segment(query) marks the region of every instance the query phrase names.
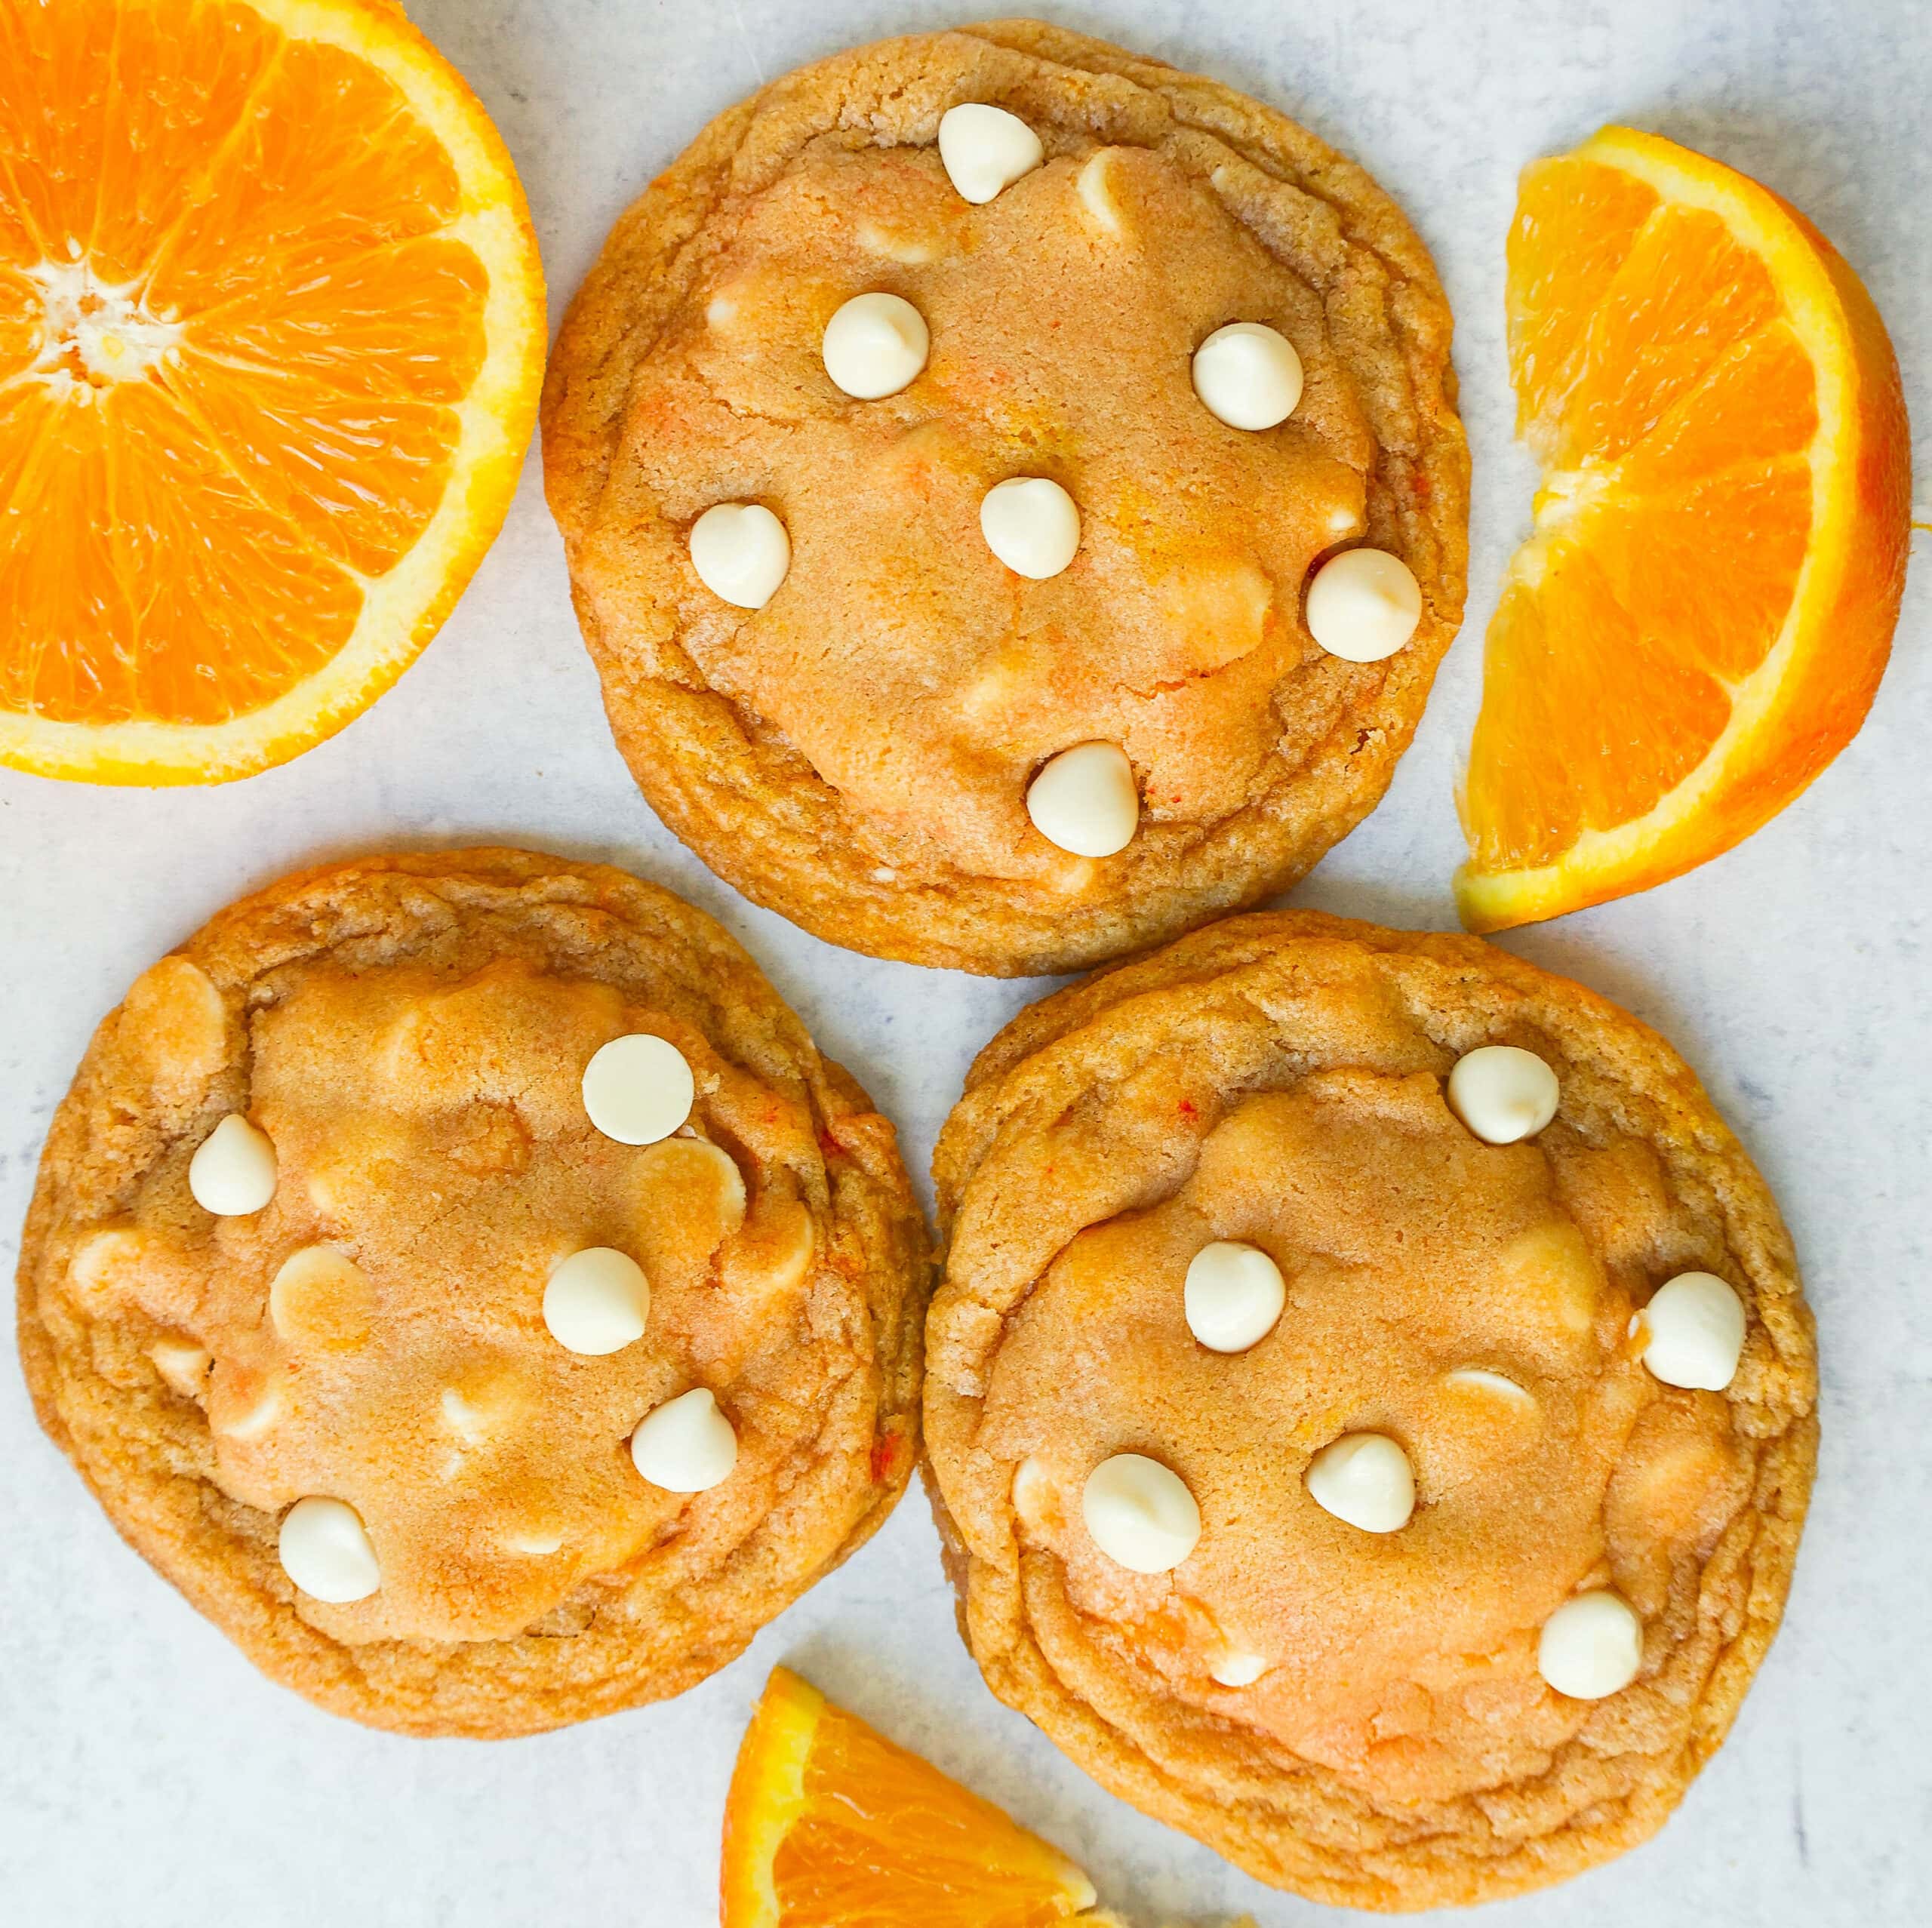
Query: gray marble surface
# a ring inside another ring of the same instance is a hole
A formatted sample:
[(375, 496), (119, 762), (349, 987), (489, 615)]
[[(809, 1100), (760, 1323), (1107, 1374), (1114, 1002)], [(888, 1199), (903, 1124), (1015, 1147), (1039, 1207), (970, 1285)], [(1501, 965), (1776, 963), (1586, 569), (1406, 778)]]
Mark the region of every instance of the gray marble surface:
[[(34, 1928), (170, 1928), (174, 1924), (699, 1924), (713, 1918), (718, 1816), (737, 1736), (764, 1671), (781, 1658), (1047, 1833), (1094, 1869), (1107, 1899), (1145, 1920), (1252, 1909), (1263, 1928), (1312, 1921), (1325, 1911), (1267, 1891), (1099, 1791), (1023, 1720), (990, 1699), (955, 1637), (928, 1517), (915, 1496), (862, 1554), (767, 1631), (741, 1661), (675, 1702), (517, 1743), (412, 1742), (357, 1730), (272, 1687), (120, 1543), (32, 1420), (16, 1375), (0, 1369), (0, 1917)], [(1558, 1890), (1494, 1908), (1498, 1926), (1617, 1922), (1866, 1928), (1932, 1919), (1932, 1026), (1927, 992), (1932, 815), (1932, 601), (1920, 558), (1890, 669), (1863, 733), (1806, 795), (1744, 847), (1684, 881), (1504, 941), (1617, 998), (1670, 1035), (1701, 1073), (1783, 1200), (1818, 1315), (1824, 1384), (1823, 1466), (1786, 1624), (1730, 1741), (1655, 1843)], [(1451, 296), (1476, 478), (1469, 622), (1384, 807), (1335, 852), (1294, 900), (1417, 927), (1454, 924), (1447, 881), (1460, 849), (1450, 795), (1476, 703), (1482, 631), (1503, 558), (1525, 526), (1533, 471), (1512, 442), (1501, 338), (1502, 246), (1519, 166), (1614, 118), (1662, 131), (1749, 170), (1806, 209), (1863, 274), (1893, 328), (1912, 404), (1932, 423), (1932, 11), (1921, 0), (1100, 0), (1046, 11), (1260, 95), (1354, 154), (1407, 206), (1435, 253)], [(379, 847), (514, 840), (628, 864), (719, 915), (898, 1124), (917, 1171), (975, 1047), (1041, 985), (994, 983), (848, 957), (743, 904), (668, 837), (635, 795), (605, 729), (532, 458), (507, 527), (441, 639), (370, 715), (289, 767), (219, 791), (118, 794), (0, 773), (0, 1226), (19, 1224), (45, 1124), (94, 1025), (139, 969), (229, 899), (298, 864)], [(859, 39), (959, 17), (926, 1), (409, 0), (496, 115), (524, 174), (559, 313), (612, 217), (715, 112), (783, 69)]]

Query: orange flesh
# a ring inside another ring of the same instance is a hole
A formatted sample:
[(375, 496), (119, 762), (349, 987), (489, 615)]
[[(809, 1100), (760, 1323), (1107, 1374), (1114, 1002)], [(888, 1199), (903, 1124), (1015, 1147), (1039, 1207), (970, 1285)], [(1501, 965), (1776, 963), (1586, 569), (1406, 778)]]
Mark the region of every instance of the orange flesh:
[(1503, 869), (1554, 862), (1586, 829), (1605, 829), (1641, 816), (1702, 762), (1731, 714), (1726, 685), (1758, 666), (1784, 624), (1811, 527), (1811, 475), (1804, 456), (1817, 427), (1812, 371), (1778, 313), (1769, 276), (1712, 214), (1660, 204), (1654, 192), (1610, 168), (1561, 160), (1531, 170), (1511, 238), (1512, 352), (1525, 437), (1566, 470), (1627, 457), (1615, 502), (1595, 504), (1577, 541), (1554, 540), (1540, 582), (1509, 587), (1491, 629), (1484, 703), (1472, 757), (1469, 804), (1480, 868)]
[(1043, 1928), (1069, 1918), (1091, 1902), (1091, 1888), (1065, 1859), (993, 1807), (822, 1697), (783, 1668), (775, 1670), (741, 1750), (725, 1813), (722, 1928)]
[(0, 707), (59, 722), (216, 724), (262, 707), (325, 664), (355, 630), (367, 589), (411, 549), (444, 496), (461, 429), (456, 408), (483, 361), (485, 274), (475, 253), (443, 230), (462, 211), (451, 161), (388, 78), (346, 50), (289, 38), (248, 5), (204, 0), (61, 0), (0, 9)]
[[(1903, 567), (1908, 458), (1895, 365), (1870, 301), (1820, 236), (1752, 182), (1669, 143), (1611, 129), (1583, 152), (1527, 169), (1509, 245), (1510, 347), (1521, 431), (1547, 467), (1534, 534), (1516, 558), (1488, 633), (1484, 693), (1463, 800), (1472, 859), (1460, 887), (1472, 927), (1496, 928), (1655, 883), (1729, 847), (1803, 788), (1857, 728), (1884, 660)], [(1847, 399), (1829, 437), (1820, 436), (1820, 353)], [(1862, 558), (1849, 561), (1841, 523), (1826, 532), (1831, 490), (1850, 497)], [(1791, 310), (1789, 277), (1807, 268), (1828, 295), (1808, 293), (1807, 340)], [(1639, 174), (1650, 165), (1688, 183), (1683, 199), (1668, 198)], [(1638, 826), (1628, 843), (1578, 854), (1580, 839)], [(1762, 255), (1740, 240), (1755, 225), (1774, 238)], [(1630, 170), (1588, 158), (1592, 149), (1637, 157)]]

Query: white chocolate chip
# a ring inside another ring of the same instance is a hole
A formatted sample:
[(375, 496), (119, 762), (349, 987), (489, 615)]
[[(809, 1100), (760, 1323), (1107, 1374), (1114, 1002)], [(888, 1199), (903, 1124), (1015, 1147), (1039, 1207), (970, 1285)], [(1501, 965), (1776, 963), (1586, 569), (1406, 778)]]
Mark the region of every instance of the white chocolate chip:
[(1096, 225), (1109, 235), (1119, 235), (1123, 227), (1123, 211), (1109, 183), (1110, 149), (1104, 148), (1097, 150), (1082, 166), (1075, 183), (1078, 198)]
[(1051, 1476), (1038, 1457), (1029, 1455), (1016, 1467), (1011, 1485), (1011, 1498), (1015, 1514), (1021, 1522), (1038, 1530), (1046, 1519), (1054, 1494)]
[(1241, 1688), (1252, 1684), (1267, 1671), (1268, 1664), (1264, 1657), (1235, 1647), (1226, 1648), (1211, 1668), (1211, 1676), (1218, 1684), (1231, 1688)]
[(909, 265), (921, 265), (935, 258), (935, 250), (929, 242), (898, 235), (870, 221), (862, 222), (856, 232), (859, 244), (869, 253)]
[(728, 1478), (735, 1466), (738, 1450), (736, 1434), (709, 1389), (698, 1387), (657, 1407), (639, 1423), (631, 1439), (632, 1456), (637, 1471), (648, 1483), (675, 1493), (693, 1493), (712, 1489)]
[(463, 1469), (463, 1452), (479, 1450), (509, 1433), (528, 1411), (532, 1402), (531, 1390), (513, 1370), (502, 1364), (477, 1363), (440, 1391), (438, 1405), (442, 1425), (460, 1441), (462, 1450), (451, 1455), (445, 1465), (445, 1478), (454, 1478)]
[(1237, 429), (1260, 432), (1276, 426), (1292, 414), (1303, 394), (1303, 373), (1300, 356), (1292, 344), (1277, 331), (1263, 324), (1243, 321), (1226, 324), (1209, 334), (1195, 352), (1192, 364), (1192, 383), (1199, 399), (1220, 422)]
[(565, 1537), (561, 1531), (553, 1529), (534, 1529), (504, 1535), (501, 1542), (508, 1551), (529, 1557), (546, 1557), (560, 1550)]
[(278, 1548), (281, 1564), (289, 1579), (305, 1594), (329, 1604), (349, 1604), (372, 1595), (380, 1585), (380, 1570), (372, 1544), (363, 1523), (352, 1507), (337, 1499), (311, 1496), (297, 1501), (284, 1516), (279, 1529)]
[(252, 1382), (238, 1375), (238, 1382), (217, 1380), (210, 1423), (212, 1430), (227, 1438), (245, 1443), (263, 1437), (282, 1419), (285, 1410), (285, 1401), (280, 1379), (270, 1376), (253, 1381), (253, 1397), (245, 1390)]
[(1515, 1046), (1482, 1046), (1458, 1059), (1447, 1080), (1447, 1099), (1451, 1109), (1471, 1132), (1490, 1145), (1509, 1145), (1542, 1131), (1555, 1118), (1560, 1099), (1560, 1085), (1553, 1069), (1535, 1053)]
[(1407, 1524), (1414, 1508), (1414, 1480), (1408, 1459), (1398, 1444), (1383, 1435), (1366, 1432), (1343, 1436), (1321, 1450), (1310, 1462), (1305, 1479), (1309, 1495), (1326, 1511), (1363, 1531), (1380, 1533), (1396, 1531)]
[(761, 610), (784, 580), (791, 561), (789, 537), (784, 523), (768, 508), (754, 503), (723, 503), (706, 510), (693, 524), (688, 542), (693, 568), (705, 586), (725, 603), (749, 610)]
[(1577, 1699), (1598, 1700), (1621, 1690), (1636, 1677), (1642, 1658), (1642, 1622), (1620, 1595), (1606, 1588), (1577, 1595), (1559, 1607), (1543, 1625), (1538, 1644), (1537, 1665), (1543, 1680), (1558, 1693)]
[(942, 163), (955, 189), (968, 201), (979, 205), (992, 201), (1002, 189), (1042, 164), (1044, 152), (1040, 139), (1025, 122), (1005, 109), (981, 103), (965, 103), (949, 109), (939, 121), (938, 143)]
[(581, 1088), (584, 1107), (592, 1124), (601, 1133), (620, 1142), (635, 1145), (652, 1144), (675, 1132), (688, 1118), (695, 1096), (695, 1083), (688, 1063), (676, 1047), (661, 1036), (638, 1032), (614, 1039), (597, 1050), (583, 1072)]
[(564, 1259), (550, 1274), (543, 1302), (543, 1318), (552, 1337), (571, 1353), (598, 1357), (615, 1352), (644, 1336), (651, 1298), (646, 1276), (636, 1262), (620, 1250), (601, 1247), (583, 1249)]
[(1013, 478), (994, 485), (983, 499), (980, 518), (984, 540), (996, 558), (1017, 573), (1032, 580), (1047, 580), (1060, 573), (1072, 564), (1080, 544), (1081, 521), (1078, 509), (1064, 487), (1047, 478)]
[(1114, 855), (1131, 843), (1138, 826), (1140, 800), (1131, 766), (1122, 749), (1112, 743), (1094, 742), (1075, 746), (1051, 758), (1034, 779), (1026, 793), (1026, 807), (1033, 825), (1049, 842), (1071, 854), (1091, 858)]
[(1644, 1335), (1643, 1362), (1652, 1375), (1666, 1384), (1683, 1388), (1724, 1391), (1736, 1375), (1745, 1340), (1747, 1320), (1741, 1299), (1727, 1281), (1708, 1272), (1691, 1271), (1677, 1275), (1660, 1287), (1632, 1323), (1632, 1333)]
[(205, 1395), (207, 1376), (212, 1364), (212, 1356), (206, 1348), (190, 1341), (165, 1337), (148, 1348), (148, 1355), (163, 1379), (174, 1391), (185, 1398), (198, 1400)]
[(318, 1244), (300, 1248), (282, 1262), (270, 1284), (268, 1302), (270, 1321), (278, 1338), (290, 1345), (315, 1345), (328, 1350), (348, 1350), (361, 1344), (368, 1336), (375, 1295), (365, 1275), (348, 1255), (332, 1245)]
[(654, 1209), (668, 1209), (684, 1227), (715, 1226), (719, 1237), (737, 1230), (745, 1222), (746, 1198), (743, 1174), (730, 1155), (710, 1141), (679, 1134), (652, 1146), (635, 1164), (638, 1195)]
[(1317, 645), (1330, 655), (1356, 663), (1376, 663), (1393, 655), (1411, 640), (1420, 620), (1423, 605), (1420, 588), (1413, 573), (1400, 558), (1379, 549), (1357, 548), (1337, 553), (1318, 570), (1307, 592), (1305, 621)]
[(1104, 1460), (1089, 1476), (1081, 1492), (1082, 1515), (1088, 1533), (1103, 1555), (1130, 1570), (1144, 1574), (1165, 1573), (1181, 1564), (1194, 1551), (1201, 1531), (1199, 1508), (1184, 1482), (1169, 1467), (1137, 1453), (1123, 1453)]
[(1246, 1351), (1263, 1339), (1278, 1321), (1285, 1303), (1285, 1287), (1280, 1269), (1268, 1254), (1250, 1244), (1217, 1241), (1202, 1247), (1189, 1264), (1183, 1294), (1186, 1321), (1194, 1339), (1211, 1350), (1230, 1355)]
[(485, 1444), (490, 1434), (485, 1410), (454, 1388), (445, 1388), (440, 1394), (439, 1407), (444, 1423), (463, 1441), (465, 1446), (473, 1448)]
[(843, 304), (829, 322), (822, 340), (822, 356), (828, 377), (844, 393), (859, 399), (878, 399), (899, 392), (914, 380), (925, 367), (930, 349), (929, 331), (923, 318), (909, 301), (891, 294), (874, 292), (857, 296)]
[(753, 1216), (749, 1238), (740, 1253), (741, 1260), (756, 1272), (765, 1294), (774, 1297), (794, 1290), (805, 1278), (817, 1250), (817, 1232), (810, 1209), (801, 1200), (778, 1198), (765, 1204)]
[(1513, 1405), (1535, 1405), (1534, 1396), (1508, 1376), (1484, 1368), (1466, 1367), (1453, 1370), (1444, 1376), (1444, 1384), (1455, 1388), (1504, 1400)]
[(238, 1112), (224, 1117), (192, 1155), (188, 1173), (190, 1194), (205, 1210), (217, 1216), (248, 1216), (262, 1210), (272, 1200), (276, 1187), (277, 1161), (275, 1148), (268, 1136)]
[(69, 1276), (75, 1287), (89, 1300), (108, 1302), (133, 1289), (148, 1245), (140, 1234), (126, 1228), (112, 1228), (92, 1233), (77, 1247), (69, 1262)]
[(137, 1053), (155, 1096), (169, 1107), (198, 1107), (226, 1056), (227, 1017), (223, 997), (205, 970), (185, 956), (174, 955), (159, 960), (137, 979), (128, 992), (117, 1032), (121, 1047)]

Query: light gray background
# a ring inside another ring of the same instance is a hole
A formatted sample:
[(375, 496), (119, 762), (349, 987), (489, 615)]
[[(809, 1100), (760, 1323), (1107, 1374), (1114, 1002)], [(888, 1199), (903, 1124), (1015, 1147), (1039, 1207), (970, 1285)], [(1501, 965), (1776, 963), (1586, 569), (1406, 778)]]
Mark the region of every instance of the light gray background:
[[(1102, 1793), (984, 1690), (955, 1636), (928, 1517), (916, 1493), (861, 1555), (764, 1632), (746, 1657), (675, 1702), (515, 1743), (416, 1742), (359, 1730), (269, 1685), (120, 1542), (33, 1422), (17, 1375), (0, 1362), (0, 1917), (36, 1928), (229, 1924), (700, 1924), (712, 1919), (720, 1804), (749, 1704), (781, 1658), (1065, 1846), (1140, 1920), (1254, 1911), (1263, 1928), (1312, 1921), (1326, 1911), (1266, 1890)], [(1783, 1201), (1818, 1315), (1824, 1382), (1823, 1466), (1786, 1625), (1729, 1742), (1659, 1840), (1604, 1869), (1485, 1917), (1505, 1924), (1902, 1924), (1932, 1910), (1932, 1279), (1927, 1237), (1932, 703), (1927, 575), (1920, 558), (1890, 670), (1862, 736), (1803, 798), (1738, 851), (1667, 887), (1504, 940), (1622, 1001), (1672, 1038), (1701, 1073)], [(1450, 795), (1476, 703), (1482, 632), (1503, 559), (1525, 527), (1533, 471), (1512, 444), (1502, 342), (1503, 244), (1520, 165), (1617, 118), (1675, 136), (1750, 171), (1804, 208), (1863, 275), (1893, 329), (1912, 404), (1932, 423), (1932, 6), (1802, 0), (1121, 0), (1044, 9), (1051, 17), (1231, 82), (1292, 113), (1364, 162), (1411, 213), (1449, 287), (1476, 479), (1469, 622), (1387, 801), (1294, 899), (1403, 925), (1454, 927), (1448, 880), (1460, 849)], [(383, 847), (503, 839), (626, 863), (719, 915), (898, 1125), (917, 1173), (974, 1048), (1042, 985), (995, 983), (851, 957), (745, 905), (669, 838), (638, 798), (608, 740), (532, 457), (506, 528), (440, 640), (368, 716), (288, 767), (213, 792), (118, 792), (0, 775), (0, 1236), (20, 1223), (45, 1124), (94, 1025), (139, 970), (229, 900), (299, 864)], [(714, 113), (783, 69), (858, 40), (962, 17), (926, 0), (410, 0), (411, 12), (478, 89), (521, 165), (559, 313), (614, 216)]]

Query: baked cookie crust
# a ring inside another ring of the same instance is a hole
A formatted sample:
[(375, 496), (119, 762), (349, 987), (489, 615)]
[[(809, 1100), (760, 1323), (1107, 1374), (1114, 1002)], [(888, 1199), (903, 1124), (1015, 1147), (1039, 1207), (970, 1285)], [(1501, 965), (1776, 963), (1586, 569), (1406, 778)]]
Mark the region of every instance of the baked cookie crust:
[[(1018, 20), (863, 46), (784, 77), (716, 119), (621, 218), (572, 304), (552, 358), (543, 411), (546, 481), (617, 743), (652, 807), (713, 869), (746, 895), (831, 941), (878, 955), (998, 974), (1069, 970), (1145, 946), (1291, 885), (1380, 801), (1463, 607), (1469, 463), (1454, 403), (1449, 311), (1425, 248), (1370, 176), (1283, 115), (1222, 85), (1039, 23)], [(1300, 614), (1305, 577), (1334, 547), (1358, 541), (1396, 553), (1420, 581), (1424, 613), (1408, 645), (1381, 663), (1349, 663), (1316, 648)], [(1123, 743), (1143, 796), (1139, 832), (1118, 856), (1070, 861), (1027, 823), (1024, 791), (1044, 758), (1083, 737)], [(1247, 438), (1214, 424), (1188, 387), (1188, 357), (1205, 334), (1231, 318), (1263, 319), (1290, 335), (1307, 373), (1301, 407), (1285, 426)], [(879, 289), (908, 297), (935, 323), (930, 367), (903, 395), (856, 404), (832, 386), (817, 359), (820, 333), (843, 298)], [(1014, 472), (1061, 479), (1081, 508), (1083, 552), (1054, 582), (1020, 586), (988, 556), (975, 519), (979, 490)], [(791, 573), (764, 609), (730, 610), (700, 585), (685, 553), (690, 525), (710, 505), (734, 499), (769, 505), (789, 527)], [(1046, 163), (986, 207), (969, 208), (948, 185), (934, 144), (940, 116), (965, 101), (1004, 107), (1040, 136)]]
[[(20, 1355), (38, 1415), (126, 1539), (273, 1678), (334, 1712), (406, 1733), (497, 1737), (546, 1729), (682, 1691), (734, 1656), (764, 1624), (875, 1531), (903, 1490), (914, 1459), (929, 1241), (887, 1121), (813, 1041), (740, 947), (712, 921), (665, 891), (613, 869), (503, 848), (372, 858), (295, 875), (227, 909), (143, 976), (98, 1030), (51, 1128), (23, 1241), (18, 1302)], [(642, 1029), (672, 1039), (695, 1074), (696, 1102), (681, 1133), (638, 1148), (592, 1129), (578, 1088), (586, 1060), (607, 1041)], [(546, 1330), (546, 1268), (586, 1246), (620, 1247), (644, 1265), (652, 1295), (645, 1337), (605, 1357), (580, 1356)], [(630, 1462), (627, 1435), (642, 1415), (691, 1385), (710, 1388), (737, 1431), (737, 1466), (721, 1485), (686, 1497), (649, 1485)], [(317, 1491), (358, 1507), (383, 1567), (380, 1590), (349, 1604), (298, 1593), (278, 1558), (278, 1516)], [(259, 1213), (217, 1219), (195, 1202), (188, 1166), (217, 1121), (240, 1112), (270, 1136), (278, 1163), (273, 1198)], [(289, 1273), (289, 1255), (320, 1245), (334, 1271)]]
[[(1558, 1881), (1647, 1839), (1724, 1738), (1782, 1615), (1816, 1461), (1815, 1348), (1789, 1238), (1766, 1186), (1686, 1065), (1661, 1038), (1604, 998), (1471, 938), (1397, 933), (1307, 912), (1236, 917), (1064, 991), (1023, 1012), (980, 1055), (934, 1155), (946, 1260), (928, 1324), (927, 1472), (968, 1641), (989, 1684), (1106, 1788), (1275, 1885), (1326, 1902), (1395, 1911), (1489, 1900)], [(1192, 1488), (1204, 1522), (1197, 1551), (1171, 1573), (1144, 1579), (1107, 1563), (1081, 1524), (1080, 1484), (1097, 1459), (1124, 1450), (1163, 1459)], [(1724, 1393), (1677, 1391), (1645, 1372), (1629, 1321), (1665, 1279), (1697, 1268), (1727, 1280), (1749, 1314), (1743, 1362)], [(1289, 1278), (1278, 1330), (1238, 1358), (1208, 1354), (1181, 1321), (1179, 1268), (1204, 1238), (1260, 1239)], [(1538, 1676), (1537, 1626), (1574, 1589), (1614, 1586), (1643, 1619), (1641, 1668), (1628, 1687), (1593, 1702), (1558, 1695)], [(1361, 1425), (1396, 1434), (1417, 1465), (1417, 1512), (1399, 1532), (1357, 1533), (1307, 1501), (1302, 1474), (1321, 1441)], [(1558, 1074), (1561, 1109), (1535, 1139), (1492, 1148), (1462, 1130), (1441, 1088), (1460, 1054), (1494, 1043), (1531, 1049)], [(1211, 1669), (1231, 1635), (1269, 1661), (1254, 1684), (1220, 1685)]]

